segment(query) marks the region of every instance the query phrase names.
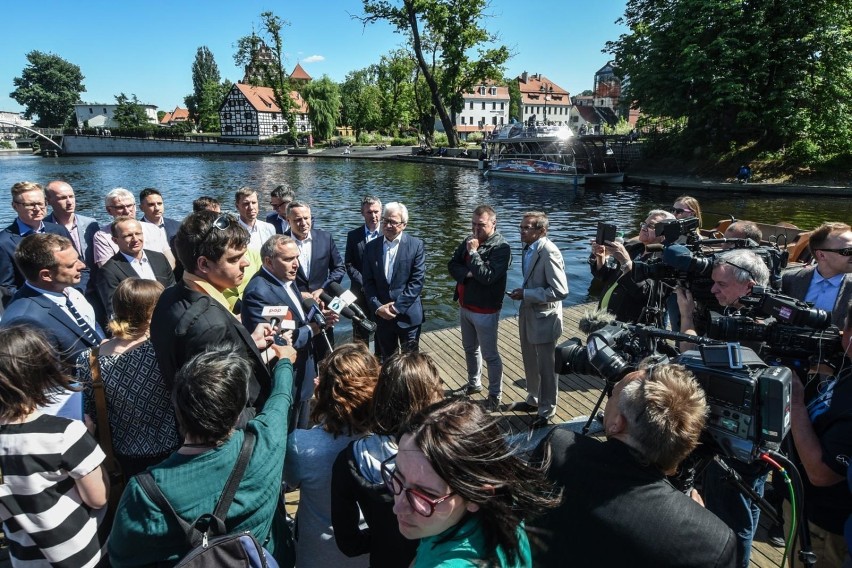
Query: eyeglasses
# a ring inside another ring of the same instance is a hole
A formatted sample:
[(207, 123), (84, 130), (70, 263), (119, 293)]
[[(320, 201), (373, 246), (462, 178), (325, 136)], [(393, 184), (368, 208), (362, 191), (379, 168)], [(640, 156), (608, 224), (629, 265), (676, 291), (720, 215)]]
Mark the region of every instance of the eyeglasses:
[(107, 208), (115, 209), (120, 210), (129, 210), (135, 207), (135, 203), (130, 203), (132, 204), (116, 204), (107, 206)]
[(24, 207), (28, 209), (46, 209), (46, 204), (43, 202), (40, 203), (34, 202), (29, 203), (20, 201), (15, 201), (13, 202)]
[(686, 213), (692, 213), (693, 211), (694, 210), (688, 208), (684, 209), (678, 208), (673, 208), (672, 207), (671, 212), (676, 215)]
[(290, 201), (283, 201), (281, 202), (276, 204), (271, 202), (270, 205), (275, 209), (277, 209), (281, 207), (285, 207), (289, 205)]
[(405, 225), (405, 222), (392, 220), (391, 219), (383, 218), (382, 221), (383, 224), (388, 226), (389, 227), (394, 228), (398, 226)]
[(216, 218), (206, 232), (200, 242), (205, 242), (210, 235), (214, 229), (223, 230), (227, 229), (231, 223), (231, 219), (230, 215), (226, 214), (221, 214)]
[(454, 491), (444, 496), (434, 500), (415, 489), (404, 487), (403, 481), (399, 477), (395, 470), (390, 470), (390, 463), (396, 459), (396, 454), (385, 460), (381, 463), (381, 473), (385, 484), (392, 493), (397, 496), (405, 492), (407, 500), (412, 509), (418, 514), (424, 517), (428, 517), (432, 516), (437, 506), (446, 500), (455, 495)]
[(655, 223), (648, 223), (642, 222), (640, 225), (640, 230), (654, 230), (657, 224)]
[(839, 249), (815, 249), (815, 250), (827, 252), (833, 252), (839, 254), (843, 256), (852, 256), (852, 247), (846, 247)]

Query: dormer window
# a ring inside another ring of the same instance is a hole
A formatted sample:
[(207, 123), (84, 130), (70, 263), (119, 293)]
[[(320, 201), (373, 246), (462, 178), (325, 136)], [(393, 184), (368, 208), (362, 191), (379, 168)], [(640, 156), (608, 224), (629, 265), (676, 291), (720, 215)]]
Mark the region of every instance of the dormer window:
[(492, 86), (490, 89), (490, 93), (491, 95), (495, 95), (497, 94), (497, 90), (496, 87)]
[(486, 93), (486, 87), (483, 85), (482, 87), (481, 85), (479, 91), (480, 95), (485, 95)]

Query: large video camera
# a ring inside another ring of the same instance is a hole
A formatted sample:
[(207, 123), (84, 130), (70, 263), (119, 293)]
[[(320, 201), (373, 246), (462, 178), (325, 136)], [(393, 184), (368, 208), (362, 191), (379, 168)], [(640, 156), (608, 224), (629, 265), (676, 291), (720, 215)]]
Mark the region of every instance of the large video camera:
[[(693, 373), (705, 392), (710, 411), (705, 430), (705, 442), (717, 452), (746, 463), (754, 461), (762, 450), (777, 450), (790, 428), (790, 405), (792, 373), (787, 367), (770, 367), (750, 349), (741, 346), (651, 327), (615, 322), (589, 334), (585, 349), (581, 340), (574, 338), (556, 347), (556, 373), (563, 374), (571, 372), (598, 375), (605, 379), (608, 391), (627, 374), (636, 369), (639, 361), (649, 356), (659, 363), (668, 362), (682, 364)], [(685, 340), (700, 344), (700, 349), (677, 355), (665, 354), (664, 339)]]

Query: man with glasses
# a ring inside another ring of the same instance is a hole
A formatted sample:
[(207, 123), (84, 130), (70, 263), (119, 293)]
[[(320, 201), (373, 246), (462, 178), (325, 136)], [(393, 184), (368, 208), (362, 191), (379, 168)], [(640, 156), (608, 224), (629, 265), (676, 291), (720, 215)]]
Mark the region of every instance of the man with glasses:
[(546, 426), (557, 411), (558, 393), (558, 380), (555, 371), (555, 344), (563, 330), (562, 302), (569, 293), (563, 257), (557, 246), (546, 237), (550, 222), (545, 212), (530, 211), (524, 214), (519, 228), (523, 245), (522, 262), (523, 285), (509, 293), (510, 299), (521, 302), (519, 310), (519, 331), (527, 392), (526, 400), (511, 404), (507, 410), (534, 413), (538, 415), (531, 427), (537, 428)]
[(498, 324), (505, 293), (509, 267), (512, 259), (511, 248), (505, 239), (496, 229), (496, 212), (489, 205), (480, 205), (473, 212), (471, 224), (472, 228), (471, 234), (462, 241), (448, 263), (448, 269), (455, 282), (454, 298), (459, 304), (462, 343), (465, 353), (468, 381), (456, 394), (469, 395), (482, 391), (481, 377), (483, 358), (488, 366), (489, 387), (486, 409), (496, 411), (501, 403), (503, 371), (503, 364), (498, 348)]
[(274, 226), (276, 234), (286, 234), (290, 227), (287, 218), (287, 209), (289, 205), (295, 198), (295, 193), (284, 185), (280, 185), (271, 191), (270, 200), (270, 205), (273, 211), (266, 216), (266, 222)]
[(425, 251), (423, 241), (404, 233), (408, 220), (408, 210), (402, 203), (392, 202), (384, 206), (381, 225), (382, 237), (374, 239), (366, 245), (362, 270), (364, 290), (369, 310), (377, 316), (376, 344), (381, 357), (384, 361), (400, 348), (404, 350), (417, 350), (424, 316), (421, 297), (425, 279)]
[[(39, 184), (32, 182), (18, 182), (11, 187), (12, 207), (17, 214), (16, 219), (0, 233), (0, 297), (2, 297), (2, 308), (6, 306), (19, 288), (24, 284), (25, 278), (14, 261), (15, 249), (24, 237), (33, 233), (49, 233), (71, 238), (67, 229), (59, 224), (45, 221), (46, 211), (45, 193)], [(85, 281), (81, 285), (78, 280), (75, 285), (85, 291)], [(89, 271), (85, 269), (82, 277), (88, 280)]]
[(808, 246), (817, 265), (786, 272), (782, 277), (782, 293), (798, 299), (813, 303), (814, 307), (831, 313), (832, 323), (842, 329), (844, 322), (844, 308), (852, 299), (852, 230), (848, 224), (836, 222), (823, 224), (811, 233)]
[(241, 426), (250, 420), (263, 405), (270, 391), (271, 374), (267, 364), (273, 357), (261, 353), (271, 342), (272, 328), (267, 322), (257, 325), (251, 334), (232, 313), (223, 292), (242, 283), (247, 262), (245, 256), (249, 241), (248, 232), (230, 215), (218, 215), (208, 210), (189, 215), (182, 223), (175, 238), (175, 245), (178, 256), (185, 269), (181, 281), (163, 292), (154, 310), (151, 325), (151, 339), (163, 377), (170, 389), (177, 371), (191, 358), (211, 346), (233, 343), (241, 355), (253, 364), (253, 372), (250, 380), (247, 406), (241, 417)]
[[(351, 291), (357, 298), (356, 302), (364, 311), (370, 321), (375, 321), (375, 315), (369, 308), (364, 295), (362, 270), (364, 253), (367, 244), (381, 235), (379, 223), (381, 218), (382, 204), (380, 200), (369, 194), (362, 199), (360, 207), (360, 213), (364, 220), (363, 224), (348, 232), (344, 258), (345, 267), (351, 282)], [(356, 325), (353, 328), (353, 337), (369, 344), (371, 333)]]
[[(105, 207), (108, 214), (114, 219), (125, 216), (136, 217), (136, 206), (135, 199), (132, 193), (126, 189), (118, 187), (111, 190), (105, 197)], [(117, 244), (112, 240), (111, 224), (107, 224), (95, 234), (93, 241), (95, 266), (101, 267), (119, 251)], [(152, 223), (142, 223), (142, 227), (146, 249), (161, 253), (165, 255), (171, 267), (175, 267), (175, 258), (163, 233), (158, 226)]]

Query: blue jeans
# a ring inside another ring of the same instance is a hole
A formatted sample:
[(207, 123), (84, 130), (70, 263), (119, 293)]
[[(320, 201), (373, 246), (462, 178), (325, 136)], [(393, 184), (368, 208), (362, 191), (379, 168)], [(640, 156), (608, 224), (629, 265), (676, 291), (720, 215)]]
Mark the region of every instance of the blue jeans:
[[(714, 461), (706, 468), (703, 480), (703, 496), (706, 508), (715, 514), (733, 530), (737, 539), (737, 565), (743, 568), (748, 568), (753, 538), (759, 523), (760, 510), (756, 502), (739, 491), (735, 485), (725, 479), (726, 472)], [(743, 484), (753, 489), (758, 495), (763, 496), (765, 482), (769, 472), (768, 466), (759, 462), (747, 464), (730, 459), (726, 461), (742, 478)]]
[(461, 337), (465, 355), (469, 385), (480, 385), (483, 358), (487, 364), (489, 380), (488, 389), (489, 396), (501, 397), (503, 373), (503, 364), (498, 349), (498, 335), (499, 313), (489, 314), (484, 314), (473, 312), (464, 308), (460, 308), (460, 321)]

